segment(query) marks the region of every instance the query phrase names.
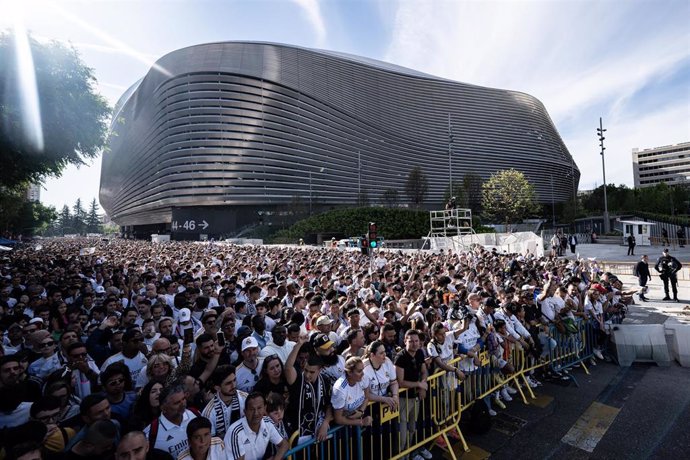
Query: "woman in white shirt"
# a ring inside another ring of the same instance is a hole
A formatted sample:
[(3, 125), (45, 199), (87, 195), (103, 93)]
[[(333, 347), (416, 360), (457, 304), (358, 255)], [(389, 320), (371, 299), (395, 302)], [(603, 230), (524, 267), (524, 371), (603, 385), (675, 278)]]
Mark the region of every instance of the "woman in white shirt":
[(368, 384), (369, 392), (369, 400), (387, 404), (391, 410), (397, 411), (399, 404), (399, 389), (397, 380), (395, 367), (391, 360), (386, 356), (385, 347), (382, 341), (376, 339), (368, 347), (365, 355), (364, 380)]
[(368, 395), (369, 391), (368, 386), (363, 380), (364, 374), (364, 364), (361, 358), (357, 357), (349, 357), (345, 364), (345, 376), (337, 379), (333, 387), (333, 392), (331, 397), (331, 401), (334, 413), (334, 419), (336, 423), (341, 425), (362, 426), (370, 426), (372, 422), (372, 416), (363, 416), (368, 402)]

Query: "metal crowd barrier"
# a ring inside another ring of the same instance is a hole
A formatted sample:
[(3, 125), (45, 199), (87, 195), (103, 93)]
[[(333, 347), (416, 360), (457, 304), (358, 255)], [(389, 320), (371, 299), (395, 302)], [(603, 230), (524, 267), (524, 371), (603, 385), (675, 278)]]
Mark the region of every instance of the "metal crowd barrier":
[[(349, 429), (345, 426), (336, 426), (328, 431), (328, 438), (322, 442), (318, 442), (313, 438), (288, 450), (284, 458), (291, 460), (310, 460), (314, 459), (329, 460), (352, 459), (362, 459), (362, 439), (360, 427), (351, 427), (356, 429)], [(294, 444), (299, 437), (299, 433), (295, 431), (289, 440), (290, 445)]]
[[(552, 370), (559, 372), (580, 365), (588, 375), (589, 371), (585, 363), (593, 357), (593, 351), (596, 346), (596, 335), (594, 328), (599, 326), (581, 319), (576, 319), (574, 323), (577, 329), (573, 332), (561, 332), (554, 326), (550, 326), (549, 337), (554, 340), (549, 342), (549, 364)], [(570, 374), (566, 375), (579, 387), (577, 380)]]
[[(326, 441), (318, 443), (313, 439), (299, 445), (294, 445), (299, 433), (294, 433), (290, 439), (291, 448), (284, 458), (292, 460), (331, 459), (358, 459), (398, 460), (422, 447), (429, 446), (441, 437), (450, 457), (457, 460), (448, 437), (455, 437), (467, 453), (469, 448), (459, 427), (462, 414), (476, 402), (491, 396), (508, 384), (516, 389), (525, 404), (535, 396), (526, 378), (536, 369), (546, 366), (557, 372), (578, 365), (589, 375), (585, 362), (592, 357), (596, 342), (595, 325), (579, 318), (575, 323), (577, 330), (570, 333), (561, 333), (553, 324), (549, 329), (547, 344), (540, 357), (535, 356), (516, 344), (505, 350), (500, 357), (491, 355), (486, 351), (481, 352), (477, 363), (466, 357), (458, 357), (449, 363), (466, 369), (464, 381), (458, 381), (454, 373), (439, 371), (428, 377), (428, 388), (426, 397), (422, 399), (417, 397), (405, 398), (408, 389), (400, 389), (400, 409), (392, 412), (386, 404), (370, 402), (367, 410), (374, 420), (370, 428), (339, 426), (332, 428)], [(511, 364), (513, 372), (506, 374), (501, 370), (502, 361)], [(576, 385), (575, 377), (569, 376)]]

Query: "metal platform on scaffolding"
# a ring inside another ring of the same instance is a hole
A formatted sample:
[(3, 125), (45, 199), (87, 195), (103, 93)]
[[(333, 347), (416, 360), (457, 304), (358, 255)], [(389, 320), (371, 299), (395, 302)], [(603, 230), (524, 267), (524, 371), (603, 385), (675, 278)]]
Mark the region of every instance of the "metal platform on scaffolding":
[(455, 208), (443, 210), (435, 210), (429, 212), (430, 222), (430, 230), (422, 249), (441, 250), (451, 249), (455, 251), (460, 251), (468, 249), (471, 244), (478, 243), (472, 224), (472, 213), (470, 209)]

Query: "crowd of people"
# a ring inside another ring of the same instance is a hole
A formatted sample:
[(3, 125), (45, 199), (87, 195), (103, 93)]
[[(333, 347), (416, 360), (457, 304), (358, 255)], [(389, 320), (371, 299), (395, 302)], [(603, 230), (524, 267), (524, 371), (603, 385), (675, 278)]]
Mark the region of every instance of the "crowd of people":
[[(553, 346), (549, 325), (565, 325), (581, 317), (589, 320), (597, 332), (596, 358), (604, 359), (607, 317), (623, 312), (632, 299), (619, 280), (588, 260), (497, 253), (478, 246), (465, 253), (379, 251), (372, 260), (358, 252), (327, 248), (248, 246), (185, 242), (155, 243), (115, 239), (108, 241), (58, 239), (19, 246), (0, 261), (0, 326), (3, 334), (0, 363), (0, 457), (22, 460), (51, 459), (281, 459), (287, 451), (290, 437), (297, 432), (297, 443), (324, 439), (336, 424), (367, 428), (376, 422), (377, 412), (367, 410), (372, 401), (400, 412), (397, 452), (406, 450), (416, 427), (420, 401), (428, 397), (427, 377), (442, 369), (461, 382), (476, 369), (479, 352), (488, 349), (506, 373), (510, 373), (509, 348), (522, 347), (538, 360)], [(516, 390), (507, 385), (487, 400), (492, 416), (509, 401)], [(427, 446), (408, 454), (414, 460), (431, 457)], [(538, 386), (540, 376), (531, 375), (528, 384)]]

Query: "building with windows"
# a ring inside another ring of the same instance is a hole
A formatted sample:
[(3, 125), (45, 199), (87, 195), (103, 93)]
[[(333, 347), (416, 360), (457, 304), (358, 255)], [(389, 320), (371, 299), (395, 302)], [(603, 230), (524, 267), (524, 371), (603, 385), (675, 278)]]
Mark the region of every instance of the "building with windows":
[(690, 184), (690, 142), (641, 150), (634, 148), (632, 154), (634, 181), (635, 188), (654, 186), (655, 185), (663, 182), (669, 185), (686, 185)]
[(130, 234), (185, 233), (195, 238), (200, 234), (223, 236), (235, 230), (290, 214), (296, 206), (314, 211), (355, 204), (366, 196), (369, 203), (382, 203), (384, 194), (395, 195), (402, 206), (409, 202), (404, 190), (407, 177), (416, 166), (422, 169), (430, 184), (424, 205), (430, 208), (441, 208), (451, 178), (456, 187), (467, 173), (486, 179), (496, 171), (511, 168), (523, 171), (536, 189), (540, 202), (568, 201), (578, 185), (580, 173), (542, 103), (531, 95), (515, 91), (482, 87), (444, 79), (388, 63), (342, 53), (269, 43), (251, 42), (225, 42), (199, 45), (177, 50), (161, 58), (151, 70), (122, 96), (114, 111), (110, 149), (103, 156), (99, 201), (110, 218)]

